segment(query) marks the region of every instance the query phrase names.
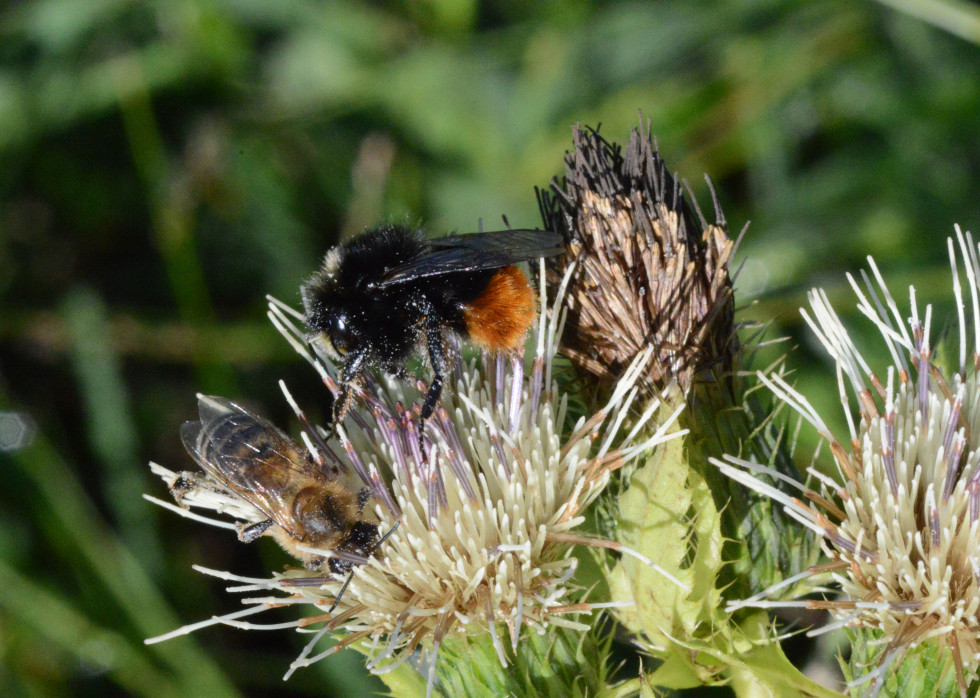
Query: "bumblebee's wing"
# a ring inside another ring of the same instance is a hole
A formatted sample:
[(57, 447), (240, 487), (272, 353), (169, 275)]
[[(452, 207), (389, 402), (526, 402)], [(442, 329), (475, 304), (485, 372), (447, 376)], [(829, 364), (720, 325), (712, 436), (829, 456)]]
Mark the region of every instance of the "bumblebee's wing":
[(561, 253), (563, 249), (561, 235), (548, 231), (521, 229), (461, 235), (454, 235), (428, 241), (429, 251), (415, 259), (388, 269), (380, 280), (371, 284), (372, 288), (382, 288), (420, 278), (456, 272), (497, 268), (541, 257), (550, 257)]
[(295, 491), (309, 484), (311, 479), (323, 480), (325, 476), (306, 458), (306, 450), (268, 421), (223, 398), (201, 395), (199, 399), (200, 420), (183, 423), (180, 432), (184, 446), (201, 468), (224, 487), (245, 499), (294, 537), (301, 538), (302, 534), (290, 514)]

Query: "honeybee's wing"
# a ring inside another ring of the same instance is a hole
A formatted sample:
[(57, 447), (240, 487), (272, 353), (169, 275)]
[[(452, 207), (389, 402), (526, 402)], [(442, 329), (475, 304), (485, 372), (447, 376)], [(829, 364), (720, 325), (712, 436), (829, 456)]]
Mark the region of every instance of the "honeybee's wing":
[(306, 450), (268, 421), (223, 398), (199, 395), (200, 420), (183, 423), (180, 432), (184, 446), (201, 468), (223, 486), (246, 500), (296, 538), (304, 537), (290, 513), (296, 491), (310, 484), (311, 480), (322, 481), (324, 477), (307, 458)]
[(381, 279), (371, 284), (371, 288), (382, 288), (426, 277), (456, 272), (497, 268), (541, 257), (550, 257), (561, 253), (563, 248), (561, 235), (549, 231), (520, 229), (462, 235), (456, 235), (430, 240), (428, 252), (412, 260), (386, 270)]

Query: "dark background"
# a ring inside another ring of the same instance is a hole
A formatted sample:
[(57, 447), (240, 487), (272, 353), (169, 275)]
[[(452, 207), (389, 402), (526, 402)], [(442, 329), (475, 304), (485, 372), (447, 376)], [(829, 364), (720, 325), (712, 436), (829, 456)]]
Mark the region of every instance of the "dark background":
[(240, 399), (283, 425), (294, 425), (275, 383), (282, 377), (313, 416), (324, 413), (324, 389), (265, 320), (265, 293), (296, 304), (299, 286), (331, 244), (380, 220), (423, 222), (433, 233), (498, 226), (504, 214), (516, 228), (540, 225), (533, 189), (560, 174), (573, 123), (602, 124), (601, 134), (623, 144), (642, 116), (650, 120), (667, 163), (710, 205), (703, 174), (711, 175), (733, 232), (753, 221), (739, 252), (738, 304), (749, 307), (741, 317), (773, 320), (772, 336), (787, 335), (798, 384), (834, 425), (842, 425), (832, 370), (796, 312), (811, 285), (826, 286), (844, 315), (855, 315), (843, 275), (874, 254), (900, 299), (914, 282), (924, 300), (950, 304), (945, 241), (956, 223), (980, 233), (980, 10), (972, 3), (748, 1), (634, 3), (410, 1), (389, 3), (232, 0), (36, 0), (0, 4), (0, 446), (0, 691), (1, 695), (357, 695), (373, 686), (351, 650), (280, 681), (306, 636), (216, 628), (149, 648), (142, 639), (238, 607), (221, 582), (192, 572), (191, 563), (259, 576), (287, 561), (270, 541), (243, 547), (226, 531), (200, 526), (144, 502), (140, 493), (167, 494), (145, 465), (150, 458), (175, 470), (192, 466), (177, 437), (180, 422), (194, 417), (196, 391)]

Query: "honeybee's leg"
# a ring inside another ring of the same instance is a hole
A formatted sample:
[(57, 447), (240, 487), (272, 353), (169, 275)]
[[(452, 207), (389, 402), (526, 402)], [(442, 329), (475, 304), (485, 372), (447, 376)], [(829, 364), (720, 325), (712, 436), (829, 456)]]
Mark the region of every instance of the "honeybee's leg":
[(252, 542), (266, 532), (274, 523), (270, 518), (250, 525), (240, 525), (238, 531), (238, 537), (241, 542), (246, 543)]
[[(367, 557), (371, 557), (399, 526), (401, 522), (400, 518), (371, 548), (367, 553)], [(352, 580), (354, 573), (352, 568), (348, 574), (344, 583), (340, 591), (335, 598), (327, 613), (332, 614)], [(376, 530), (371, 532), (372, 537), (377, 535)]]
[(446, 351), (442, 333), (437, 327), (429, 326), (426, 336), (428, 353), (433, 372), (433, 379), (428, 389), (421, 411), (419, 426), (419, 443), (421, 448), (425, 422), (433, 413), (441, 395), (446, 367)]
[(332, 437), (349, 408), (352, 397), (352, 386), (356, 385), (361, 375), (367, 356), (366, 352), (357, 352), (347, 356), (343, 364), (340, 376), (341, 385), (339, 393), (335, 396), (332, 413), (332, 423), (326, 439)]
[(171, 495), (179, 505), (186, 508), (187, 506), (184, 501), (184, 497), (189, 493), (195, 490), (202, 489), (218, 493), (225, 493), (226, 491), (211, 480), (203, 473), (196, 472), (182, 471), (177, 476), (170, 488)]

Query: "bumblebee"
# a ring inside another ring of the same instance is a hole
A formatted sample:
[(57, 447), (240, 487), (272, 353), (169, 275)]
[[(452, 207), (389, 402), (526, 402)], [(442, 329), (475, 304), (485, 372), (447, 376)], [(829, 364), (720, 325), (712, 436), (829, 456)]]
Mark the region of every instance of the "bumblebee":
[(520, 347), (535, 317), (534, 293), (525, 274), (514, 264), (563, 253), (561, 236), (550, 231), (510, 230), (426, 239), (421, 231), (400, 225), (382, 225), (328, 251), (320, 270), (301, 288), (306, 322), (312, 333), (312, 340), (339, 363), (340, 391), (333, 405), (333, 427), (340, 423), (349, 407), (353, 386), (358, 384), (366, 367), (376, 367), (387, 373), (404, 376), (404, 363), (417, 351), (425, 350), (433, 375), (421, 409), (419, 435), (438, 403), (447, 366), (447, 338), (455, 334), (491, 351), (506, 351)]
[(342, 557), (326, 558), (301, 550), (297, 546), (348, 552), (364, 557), (371, 554), (379, 541), (377, 523), (364, 519), (373, 491), (356, 480), (354, 475), (315, 462), (309, 451), (266, 420), (223, 398), (200, 395), (199, 400), (199, 421), (184, 422), (180, 431), (184, 447), (206, 474), (182, 473), (171, 489), (178, 503), (189, 488), (201, 487), (238, 496), (262, 512), (268, 519), (239, 528), (239, 540), (249, 543), (264, 534), (270, 535), (288, 552), (310, 569), (342, 573), (350, 571), (353, 563)]

